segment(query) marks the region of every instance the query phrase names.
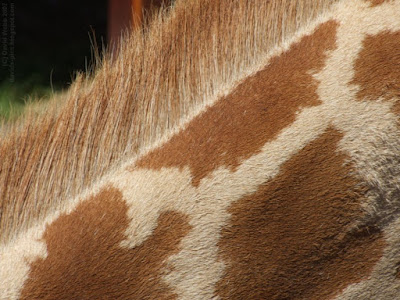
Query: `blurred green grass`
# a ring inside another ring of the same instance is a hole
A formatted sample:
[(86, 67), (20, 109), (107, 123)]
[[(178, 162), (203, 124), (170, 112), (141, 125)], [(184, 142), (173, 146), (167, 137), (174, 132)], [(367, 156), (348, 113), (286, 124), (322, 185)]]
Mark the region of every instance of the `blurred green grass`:
[(53, 90), (48, 86), (34, 84), (34, 80), (28, 80), (24, 82), (14, 83), (10, 83), (6, 81), (0, 83), (0, 120), (4, 120), (6, 121), (14, 119), (21, 115), (24, 109), (26, 103), (34, 102), (40, 99), (44, 99), (48, 98), (53, 94)]

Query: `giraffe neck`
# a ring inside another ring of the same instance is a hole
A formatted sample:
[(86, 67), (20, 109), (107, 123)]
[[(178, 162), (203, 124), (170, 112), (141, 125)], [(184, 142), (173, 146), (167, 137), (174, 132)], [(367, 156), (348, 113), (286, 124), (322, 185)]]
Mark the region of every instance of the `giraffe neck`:
[[(262, 53), (237, 76), (190, 110), (173, 129), (164, 129), (155, 142), (104, 176), (83, 193), (67, 201), (0, 249), (3, 264), (0, 269), (0, 281), (6, 283), (0, 295), (30, 298), (44, 296), (50, 284), (55, 295), (80, 298), (82, 291), (93, 291), (92, 298), (101, 296), (164, 299), (267, 298), (346, 299), (395, 299), (399, 286), (396, 272), (400, 255), (399, 239), (396, 234), (400, 228), (397, 179), (400, 175), (400, 140), (398, 125), (399, 76), (396, 66), (399, 56), (392, 51), (400, 42), (400, 1), (342, 1), (303, 26), (281, 44)], [(101, 281), (105, 273), (110, 281), (99, 287), (95, 279)], [(369, 74), (372, 68), (379, 79)]]
[[(261, 67), (272, 49), (279, 48), (301, 28), (326, 9), (332, 1), (283, 1), (278, 4), (261, 1), (253, 4), (217, 2), (209, 0), (200, 4), (195, 1), (190, 5), (178, 2), (171, 12), (156, 18), (146, 34), (134, 30), (121, 46), (118, 58), (106, 57), (93, 78), (85, 79), (81, 74), (63, 97), (61, 107), (49, 108), (50, 113), (43, 116), (27, 116), (21, 126), (15, 126), (3, 135), (0, 150), (3, 154), (0, 172), (0, 196), (2, 208), (0, 241), (6, 242), (21, 230), (27, 230), (37, 222), (88, 190), (105, 175), (125, 162), (155, 147), (206, 107), (228, 92), (244, 78)], [(247, 17), (239, 25), (235, 22), (245, 13)], [(223, 19), (215, 17), (221, 15), (230, 16)], [(165, 49), (171, 49), (167, 57)], [(215, 36), (225, 36), (223, 40)], [(198, 28), (208, 29), (200, 32)]]

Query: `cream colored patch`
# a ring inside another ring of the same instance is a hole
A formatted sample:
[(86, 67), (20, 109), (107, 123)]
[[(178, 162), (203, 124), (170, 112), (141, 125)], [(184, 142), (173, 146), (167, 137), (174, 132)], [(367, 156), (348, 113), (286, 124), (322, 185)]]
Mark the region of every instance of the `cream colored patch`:
[(368, 10), (369, 5), (360, 1), (349, 1), (338, 9), (338, 14), (342, 20), (342, 25), (338, 30), (337, 49), (328, 60), (326, 69), (315, 76), (321, 83), (318, 91), (321, 98), (330, 105), (332, 119), (335, 126), (346, 133), (340, 144), (341, 150), (349, 153), (357, 167), (358, 174), (370, 188), (368, 196), (369, 202), (364, 204), (366, 210), (369, 214), (369, 221), (374, 222), (378, 226), (386, 226), (387, 221), (396, 218), (384, 231), (387, 239), (388, 246), (379, 262), (375, 267), (369, 279), (349, 286), (339, 295), (334, 299), (389, 299), (399, 299), (400, 291), (400, 281), (395, 277), (400, 259), (400, 222), (397, 217), (399, 213), (398, 208), (400, 204), (400, 184), (398, 180), (400, 173), (400, 134), (397, 124), (398, 116), (394, 115), (391, 103), (379, 100), (364, 102), (356, 101), (358, 86), (348, 84), (354, 77), (353, 64), (362, 48), (362, 42), (366, 35), (374, 35), (385, 30), (400, 30), (400, 1), (389, 1)]
[[(390, 112), (390, 103), (358, 103), (353, 100), (356, 89), (351, 90), (348, 85), (353, 76), (351, 68), (353, 61), (361, 47), (362, 40), (365, 35), (400, 26), (400, 11), (395, 9), (399, 2), (378, 7), (372, 12), (367, 4), (356, 1), (347, 1), (333, 14), (340, 17), (341, 26), (338, 32), (338, 49), (332, 52), (326, 68), (314, 77), (322, 81), (319, 93), (324, 104), (315, 108), (306, 109), (299, 114), (297, 120), (291, 127), (284, 130), (276, 140), (264, 146), (263, 152), (243, 162), (234, 174), (223, 168), (216, 171), (208, 178), (202, 180), (198, 190), (197, 198), (204, 202), (212, 198), (218, 198), (223, 205), (205, 204), (202, 214), (212, 216), (212, 212), (222, 210), (215, 215), (223, 221), (226, 212), (222, 208), (255, 188), (259, 184), (277, 174), (280, 165), (294, 153), (319, 134), (332, 122), (345, 132), (345, 137), (341, 143), (343, 150), (349, 153), (362, 170), (359, 175), (369, 183), (367, 176), (374, 166), (366, 169), (365, 162), (371, 159), (376, 159), (386, 150), (383, 146), (382, 136), (386, 133), (394, 134), (396, 126), (396, 117)], [(201, 285), (208, 277), (192, 274), (205, 274), (212, 268), (219, 271), (221, 267), (217, 261), (207, 265), (208, 269), (201, 265), (193, 264), (193, 255), (201, 253), (205, 262), (213, 255), (212, 247), (208, 248), (209, 252), (194, 251), (200, 245), (210, 245), (199, 238), (205, 231), (206, 226), (199, 221), (198, 225), (191, 224), (194, 229), (191, 234), (184, 239), (181, 245), (183, 249), (180, 253), (170, 258), (170, 262), (176, 267), (176, 271), (166, 276), (166, 280), (175, 287), (179, 295), (183, 298), (196, 298), (195, 290), (205, 292)], [(220, 231), (208, 232), (204, 239), (218, 239)], [(371, 198), (368, 204), (368, 210), (373, 210), (372, 204), (378, 199)], [(208, 191), (202, 197), (202, 190)], [(200, 224), (205, 227), (196, 230)], [(382, 150), (376, 150), (376, 144)], [(221, 227), (217, 225), (214, 230)], [(193, 208), (198, 204), (193, 203)]]
[[(346, 134), (340, 143), (342, 150), (350, 154), (362, 179), (371, 187), (377, 187), (381, 190), (394, 191), (400, 191), (399, 184), (393, 180), (388, 181), (388, 174), (394, 174), (400, 176), (400, 168), (396, 162), (399, 158), (394, 157), (400, 149), (400, 136), (397, 124), (397, 118), (391, 110), (393, 104), (379, 100), (366, 102), (356, 101), (356, 95), (358, 90), (357, 86), (349, 84), (352, 80), (354, 75), (353, 64), (362, 48), (363, 39), (368, 35), (373, 35), (386, 30), (400, 30), (400, 1), (388, 2), (374, 8), (370, 8), (369, 4), (361, 1), (349, 1), (338, 7), (337, 15), (341, 17), (341, 25), (338, 29), (337, 49), (331, 53), (325, 69), (314, 77), (322, 82), (318, 89), (318, 93), (327, 106), (329, 114), (337, 128), (343, 130)], [(388, 210), (387, 214), (395, 208), (384, 207), (377, 202), (382, 196), (371, 190), (370, 203), (365, 204), (368, 212), (373, 216), (379, 204), (381, 210)], [(384, 195), (388, 202), (400, 204), (398, 199), (393, 198), (397, 194), (393, 191), (392, 196)]]
[[(191, 182), (192, 178), (187, 168), (181, 171), (176, 168), (164, 168), (159, 171), (155, 171), (143, 169), (131, 172), (127, 171), (121, 173), (112, 179), (112, 185), (123, 191), (124, 198), (130, 207), (129, 215), (132, 219), (130, 228), (127, 232), (127, 239), (122, 245), (131, 247), (138, 245), (150, 236), (160, 213), (165, 210), (172, 210), (184, 213), (189, 216), (189, 223), (193, 229), (182, 241), (180, 245), (181, 251), (168, 259), (172, 272), (167, 273), (164, 279), (182, 299), (207, 299), (213, 297), (215, 284), (218, 282), (224, 271), (224, 263), (217, 260), (217, 244), (221, 229), (226, 223), (229, 217), (227, 209), (231, 203), (256, 190), (259, 185), (276, 175), (279, 171), (279, 166), (312, 140), (322, 134), (328, 125), (328, 121), (318, 123), (309, 121), (318, 118), (325, 120), (318, 108), (309, 108), (301, 112), (293, 126), (285, 129), (277, 139), (265, 145), (260, 153), (243, 162), (234, 174), (228, 169), (222, 167), (213, 172), (210, 176), (202, 179), (198, 188), (192, 187)], [(299, 132), (306, 133), (299, 136)]]
[(50, 214), (47, 218), (17, 237), (6, 244), (0, 244), (0, 283), (0, 299), (3, 300), (19, 299), (19, 295), (28, 276), (30, 269), (30, 263), (38, 259), (47, 257), (47, 248), (45, 242), (41, 239), (44, 233), (47, 225), (52, 223), (62, 214), (69, 214), (80, 203), (89, 198), (90, 195), (95, 194), (103, 187), (107, 185), (107, 177), (105, 180), (100, 182), (96, 185), (94, 185), (92, 191), (86, 191), (79, 197), (72, 200), (64, 205), (61, 209)]
[(38, 240), (42, 236), (43, 232), (42, 228), (33, 227), (26, 234), (18, 239), (13, 241), (5, 247), (0, 245), (0, 299), (8, 300), (11, 299), (17, 299), (21, 290), (23, 283), (27, 278), (30, 267), (29, 264), (38, 258), (45, 258), (47, 255), (46, 244)]

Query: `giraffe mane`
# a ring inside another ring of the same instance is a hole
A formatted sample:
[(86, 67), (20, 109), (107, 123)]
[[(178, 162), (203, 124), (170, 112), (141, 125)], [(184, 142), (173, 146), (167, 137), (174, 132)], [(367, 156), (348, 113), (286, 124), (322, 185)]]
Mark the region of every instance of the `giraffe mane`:
[(93, 76), (79, 74), (67, 92), (59, 97), (62, 101), (53, 101), (39, 114), (29, 110), (16, 124), (3, 126), (0, 132), (0, 222), (1, 242), (5, 242), (37, 221), (42, 219), (50, 212), (87, 189), (112, 169), (152, 148), (203, 108), (225, 93), (254, 71), (269, 53), (300, 28), (325, 11), (336, 0), (291, 0), (275, 1), (253, 0), (250, 5), (244, 1), (192, 1), (177, 1), (174, 7), (164, 9), (153, 17), (148, 29), (126, 33), (115, 57), (110, 50), (101, 60)]

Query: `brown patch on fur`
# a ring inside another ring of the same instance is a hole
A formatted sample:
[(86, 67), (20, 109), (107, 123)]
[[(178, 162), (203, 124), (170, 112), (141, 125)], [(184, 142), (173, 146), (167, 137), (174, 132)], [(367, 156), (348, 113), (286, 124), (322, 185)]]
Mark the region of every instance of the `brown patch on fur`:
[(315, 71), (321, 69), (324, 65), (327, 51), (335, 48), (336, 29), (337, 23), (330, 21), (322, 25), (312, 34), (303, 38), (284, 53), (279, 56), (272, 58), (267, 67), (256, 74), (248, 78), (229, 95), (221, 99), (214, 105), (191, 121), (186, 129), (174, 136), (164, 145), (137, 162), (138, 167), (157, 169), (164, 167), (180, 167), (189, 166), (193, 176), (193, 184), (197, 186), (202, 178), (220, 166), (225, 166), (235, 169), (242, 161), (257, 153), (266, 142), (276, 137), (281, 130), (294, 122), (298, 111), (305, 107), (314, 106), (321, 103), (316, 92), (317, 83), (310, 74), (311, 70)]
[(375, 264), (380, 258), (385, 245), (382, 234), (375, 228), (364, 228), (349, 230), (354, 222), (363, 215), (360, 205), (365, 191), (357, 187), (358, 183), (351, 175), (351, 167), (345, 164), (347, 156), (336, 151), (342, 135), (332, 128), (325, 133), (307, 146), (284, 164), (278, 176), (270, 182), (260, 187), (257, 192), (234, 203), (229, 210), (232, 216), (229, 226), (224, 227), (219, 245), (222, 258), (229, 264), (225, 276), (217, 286), (217, 295), (225, 299), (324, 299), (337, 293), (350, 284), (357, 282), (367, 277)]
[[(356, 97), (360, 100), (376, 100), (381, 97), (387, 100), (395, 99), (400, 100), (400, 31), (394, 32), (385, 31), (376, 35), (366, 37), (363, 42), (363, 48), (360, 52), (355, 64), (355, 76), (351, 83), (356, 84), (360, 87)], [(400, 101), (397, 101), (394, 108), (396, 113), (400, 115)]]
[(253, 69), (261, 57), (284, 41), (290, 40), (297, 30), (328, 9), (339, 0), (291, 0), (269, 1), (262, 0), (240, 1), (203, 0), (199, 1), (176, 1), (170, 13), (161, 12), (145, 30), (134, 30), (120, 42), (117, 57), (107, 56), (94, 76), (86, 80), (80, 75), (63, 97), (65, 104), (58, 108), (54, 101), (40, 116), (25, 116), (23, 121), (12, 126), (0, 126), (0, 242), (5, 243), (31, 226), (70, 199), (75, 198), (121, 162), (132, 158), (143, 150), (153, 146), (163, 135), (193, 112), (194, 107), (202, 106), (206, 100), (220, 91), (221, 87), (234, 84), (245, 69)]
[(120, 248), (120, 242), (125, 239), (125, 231), (129, 223), (126, 213), (127, 207), (120, 192), (113, 188), (109, 188), (92, 197), (80, 205), (70, 215), (62, 215), (47, 228), (43, 237), (47, 245), (48, 256), (44, 259), (39, 259), (32, 263), (30, 274), (22, 293), (22, 299), (171, 299), (175, 299), (175, 295), (160, 280), (160, 272), (166, 258), (177, 251), (179, 242), (190, 229), (185, 216), (175, 212), (166, 212), (159, 217), (158, 224), (153, 233), (143, 244), (133, 249)]
[(388, 0), (366, 0), (370, 2), (372, 7), (381, 5), (382, 4), (386, 1)]

